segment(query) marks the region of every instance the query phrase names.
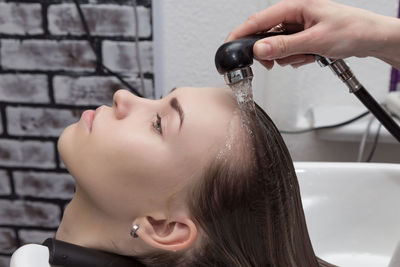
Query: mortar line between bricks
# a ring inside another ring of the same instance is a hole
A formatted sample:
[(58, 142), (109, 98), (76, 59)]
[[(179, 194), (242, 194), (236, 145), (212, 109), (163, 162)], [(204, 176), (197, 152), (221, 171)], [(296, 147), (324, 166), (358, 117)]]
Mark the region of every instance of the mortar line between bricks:
[(54, 92), (53, 81), (54, 75), (50, 73), (47, 75), (48, 87), (48, 97), (49, 95), (50, 104), (55, 104)]
[(9, 180), (11, 191), (10, 197), (15, 197), (17, 196), (15, 188), (14, 178), (13, 175), (12, 170), (8, 169), (10, 170), (6, 170), (9, 178)]
[[(97, 40), (95, 39), (94, 41), (96, 57), (97, 60), (96, 61), (97, 66), (96, 67), (97, 73), (104, 73), (103, 64), (103, 54), (101, 50), (102, 50), (102, 40)], [(86, 40), (89, 42), (90, 42), (88, 39)]]
[[(72, 0), (7, 0), (7, 3), (44, 3), (55, 4), (68, 3), (72, 3)], [(82, 4), (110, 4), (125, 5), (129, 4), (131, 0), (98, 0), (93, 3), (93, 1), (85, 0), (80, 0), (81, 5)], [(137, 3), (138, 6), (143, 6), (148, 8), (151, 7), (151, 1), (149, 0), (138, 0)]]
[(54, 149), (55, 161), (56, 169), (60, 169), (60, 159), (57, 146), (57, 142), (58, 141), (54, 142), (53, 147), (54, 145)]
[(8, 132), (7, 125), (7, 118), (5, 113), (6, 113), (5, 109), (6, 105), (5, 104), (0, 102), (0, 116), (1, 116), (3, 132), (2, 132), (1, 136), (7, 136)]
[(45, 172), (64, 173), (68, 173), (68, 171), (67, 170), (62, 168), (56, 169), (54, 167), (52, 168), (43, 168), (27, 167), (9, 166), (4, 166), (0, 165), (0, 169), (8, 170), (21, 171), (28, 171), (41, 172)]
[(54, 103), (56, 104), (48, 104), (36, 103), (16, 102), (12, 103), (10, 102), (4, 103), (6, 102), (0, 102), (0, 105), (4, 105), (8, 107), (26, 107), (39, 108), (37, 107), (43, 108), (62, 109), (77, 109), (75, 110), (82, 109), (94, 109), (98, 107), (100, 105), (76, 105), (60, 104)]
[(58, 137), (51, 136), (33, 136), (25, 135), (21, 136), (13, 135), (4, 135), (6, 136), (1, 136), (3, 137), (2, 140), (15, 140), (23, 142), (26, 141), (39, 141), (48, 142), (57, 141), (58, 139)]
[[(57, 174), (69, 174), (69, 172), (65, 169), (60, 168), (58, 169), (48, 169), (44, 170), (42, 169), (38, 170), (37, 168), (35, 169), (26, 169), (26, 168), (22, 170), (18, 168), (12, 167), (8, 167), (3, 170), (9, 171), (7, 170), (14, 171), (25, 171), (41, 173), (42, 172)], [(3, 169), (3, 167), (0, 167), (0, 169)]]
[(1, 57), (1, 50), (2, 46), (1, 39), (0, 40), (0, 72), (3, 71), (2, 65), (1, 62), (2, 58)]
[(53, 231), (57, 230), (57, 227), (50, 227), (36, 226), (18, 225), (11, 225), (3, 224), (5, 225), (0, 225), (0, 228), (14, 228), (19, 231), (20, 230), (32, 230), (49, 231)]
[(49, 6), (48, 2), (44, 2), (43, 4), (42, 2), (42, 28), (45, 35), (47, 35), (49, 34), (48, 25), (48, 16), (47, 18), (48, 6)]
[(0, 251), (0, 256), (4, 256), (11, 257), (12, 255), (12, 253), (1, 253)]
[[(8, 69), (6, 70), (0, 70), (0, 75), (3, 74), (50, 74), (54, 76), (60, 76), (81, 77), (109, 77), (111, 78), (115, 76), (102, 72), (81, 72), (77, 71), (55, 70), (24, 70)], [(152, 79), (155, 75), (151, 72), (144, 72), (144, 78), (147, 79)], [(124, 77), (129, 77), (133, 75), (134, 74), (139, 74), (136, 72), (128, 73), (120, 72), (116, 72), (119, 74)]]
[[(37, 197), (27, 196), (23, 196), (22, 198), (10, 200), (12, 201), (26, 201), (39, 203), (52, 204), (56, 205), (61, 204), (65, 205), (66, 203), (70, 202), (70, 199), (49, 198)], [(9, 200), (6, 196), (0, 196), (0, 200)]]
[(64, 213), (64, 209), (68, 203), (66, 203), (63, 205), (59, 204), (60, 213), (59, 218), (59, 219), (61, 223)]
[(13, 229), (15, 234), (16, 247), (19, 248), (22, 244), (20, 243), (22, 243), (20, 238), (18, 229), (15, 228)]
[[(54, 71), (45, 70), (41, 71), (23, 70), (0, 70), (0, 75), (3, 74), (36, 74), (41, 75), (50, 74), (54, 76), (68, 76), (73, 78), (82, 77), (107, 77), (111, 78), (115, 77), (115, 76), (102, 72), (85, 72), (81, 73), (77, 72), (67, 71), (58, 70)], [(127, 73), (115, 72), (121, 75), (123, 77), (131, 77), (135, 74), (139, 74), (137, 72)], [(154, 78), (154, 74), (150, 72), (145, 72), (144, 74), (144, 78), (147, 79), (152, 79)]]
[[(23, 41), (36, 40), (40, 40), (63, 41), (87, 41), (85, 35), (46, 35), (42, 34), (34, 35), (19, 35), (1, 34), (0, 32), (0, 39), (7, 39)], [(134, 37), (126, 36), (113, 36), (97, 35), (93, 35), (92, 37), (99, 40), (104, 41), (128, 42), (133, 42), (135, 41)], [(142, 42), (149, 41), (153, 41), (151, 36), (149, 37), (139, 37), (139, 41)]]
[[(82, 71), (77, 71), (57, 70), (30, 70), (10, 69), (5, 69), (7, 70), (1, 69), (0, 74), (46, 74), (59, 75), (63, 75), (77, 77), (86, 76), (84, 77), (96, 76), (96, 72)], [(103, 76), (107, 76), (106, 75), (103, 75)], [(111, 75), (107, 75), (108, 76), (110, 76)]]

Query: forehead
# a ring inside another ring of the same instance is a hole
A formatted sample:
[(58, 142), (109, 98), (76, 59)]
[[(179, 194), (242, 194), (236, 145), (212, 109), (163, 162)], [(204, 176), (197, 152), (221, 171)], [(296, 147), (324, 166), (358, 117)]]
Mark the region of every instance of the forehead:
[[(191, 152), (196, 154), (201, 153), (215, 153), (223, 147), (232, 133), (230, 129), (233, 124), (238, 124), (236, 117), (237, 104), (233, 94), (230, 89), (222, 88), (201, 88), (184, 87), (175, 89), (170, 95), (176, 97), (180, 103), (185, 114), (185, 120), (182, 129), (182, 133), (179, 137), (177, 145), (186, 150), (185, 154)], [(192, 149), (188, 151), (188, 146)]]
[(237, 103), (233, 93), (230, 89), (226, 88), (208, 87), (181, 87), (172, 89), (170, 95), (173, 95), (182, 99), (181, 102), (187, 102), (193, 104), (197, 106), (201, 106), (205, 108), (209, 107), (219, 109), (226, 109), (233, 110), (237, 108)]
[[(231, 90), (224, 88), (205, 87), (205, 88), (184, 87), (178, 88), (174, 91), (175, 96), (179, 101), (185, 114), (185, 117), (187, 117), (189, 126), (199, 126), (197, 128), (209, 126), (216, 123), (221, 126), (230, 122), (233, 113), (237, 108), (237, 103)], [(207, 130), (210, 131), (209, 127)]]

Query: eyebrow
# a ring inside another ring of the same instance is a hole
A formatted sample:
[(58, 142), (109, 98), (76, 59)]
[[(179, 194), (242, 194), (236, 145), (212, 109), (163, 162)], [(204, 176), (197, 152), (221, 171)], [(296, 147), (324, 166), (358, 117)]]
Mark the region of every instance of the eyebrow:
[(171, 107), (178, 112), (180, 119), (180, 126), (179, 130), (180, 130), (183, 124), (184, 118), (184, 113), (182, 108), (177, 98), (175, 97), (173, 97), (169, 102)]

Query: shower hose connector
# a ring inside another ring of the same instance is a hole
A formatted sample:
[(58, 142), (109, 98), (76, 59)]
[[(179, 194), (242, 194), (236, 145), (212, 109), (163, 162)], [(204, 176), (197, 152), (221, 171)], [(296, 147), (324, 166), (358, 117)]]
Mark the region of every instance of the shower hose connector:
[(355, 76), (348, 65), (346, 64), (344, 60), (340, 59), (331, 59), (323, 57), (316, 55), (315, 57), (318, 63), (321, 67), (324, 67), (329, 66), (332, 71), (339, 77), (342, 82), (344, 82), (349, 89), (350, 93), (354, 93), (356, 92), (363, 87), (362, 85)]
[(357, 79), (350, 69), (348, 65), (341, 59), (335, 60), (316, 55), (315, 57), (320, 66), (324, 67), (329, 66), (334, 73), (345, 83), (350, 90), (350, 93), (354, 93), (354, 94), (369, 110), (379, 121), (388, 131), (396, 140), (400, 142), (400, 127), (393, 119), (390, 114), (385, 111), (378, 102), (374, 99)]

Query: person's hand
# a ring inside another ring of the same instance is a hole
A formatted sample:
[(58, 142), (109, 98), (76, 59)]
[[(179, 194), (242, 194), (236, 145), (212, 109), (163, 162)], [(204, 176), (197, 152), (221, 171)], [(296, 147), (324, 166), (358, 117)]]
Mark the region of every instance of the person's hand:
[(362, 57), (371, 56), (379, 56), (379, 51), (384, 48), (383, 42), (389, 39), (391, 33), (388, 28), (388, 24), (393, 25), (393, 19), (360, 9), (343, 5), (327, 0), (282, 0), (282, 1), (264, 10), (254, 14), (230, 33), (226, 41), (231, 41), (250, 34), (267, 30), (281, 23), (288, 31), (294, 33), (287, 35), (281, 35), (258, 40), (254, 46), (254, 56), (268, 69), (273, 67), (274, 61), (283, 66), (290, 64), (295, 68), (314, 61), (314, 54), (336, 59), (354, 56)]

